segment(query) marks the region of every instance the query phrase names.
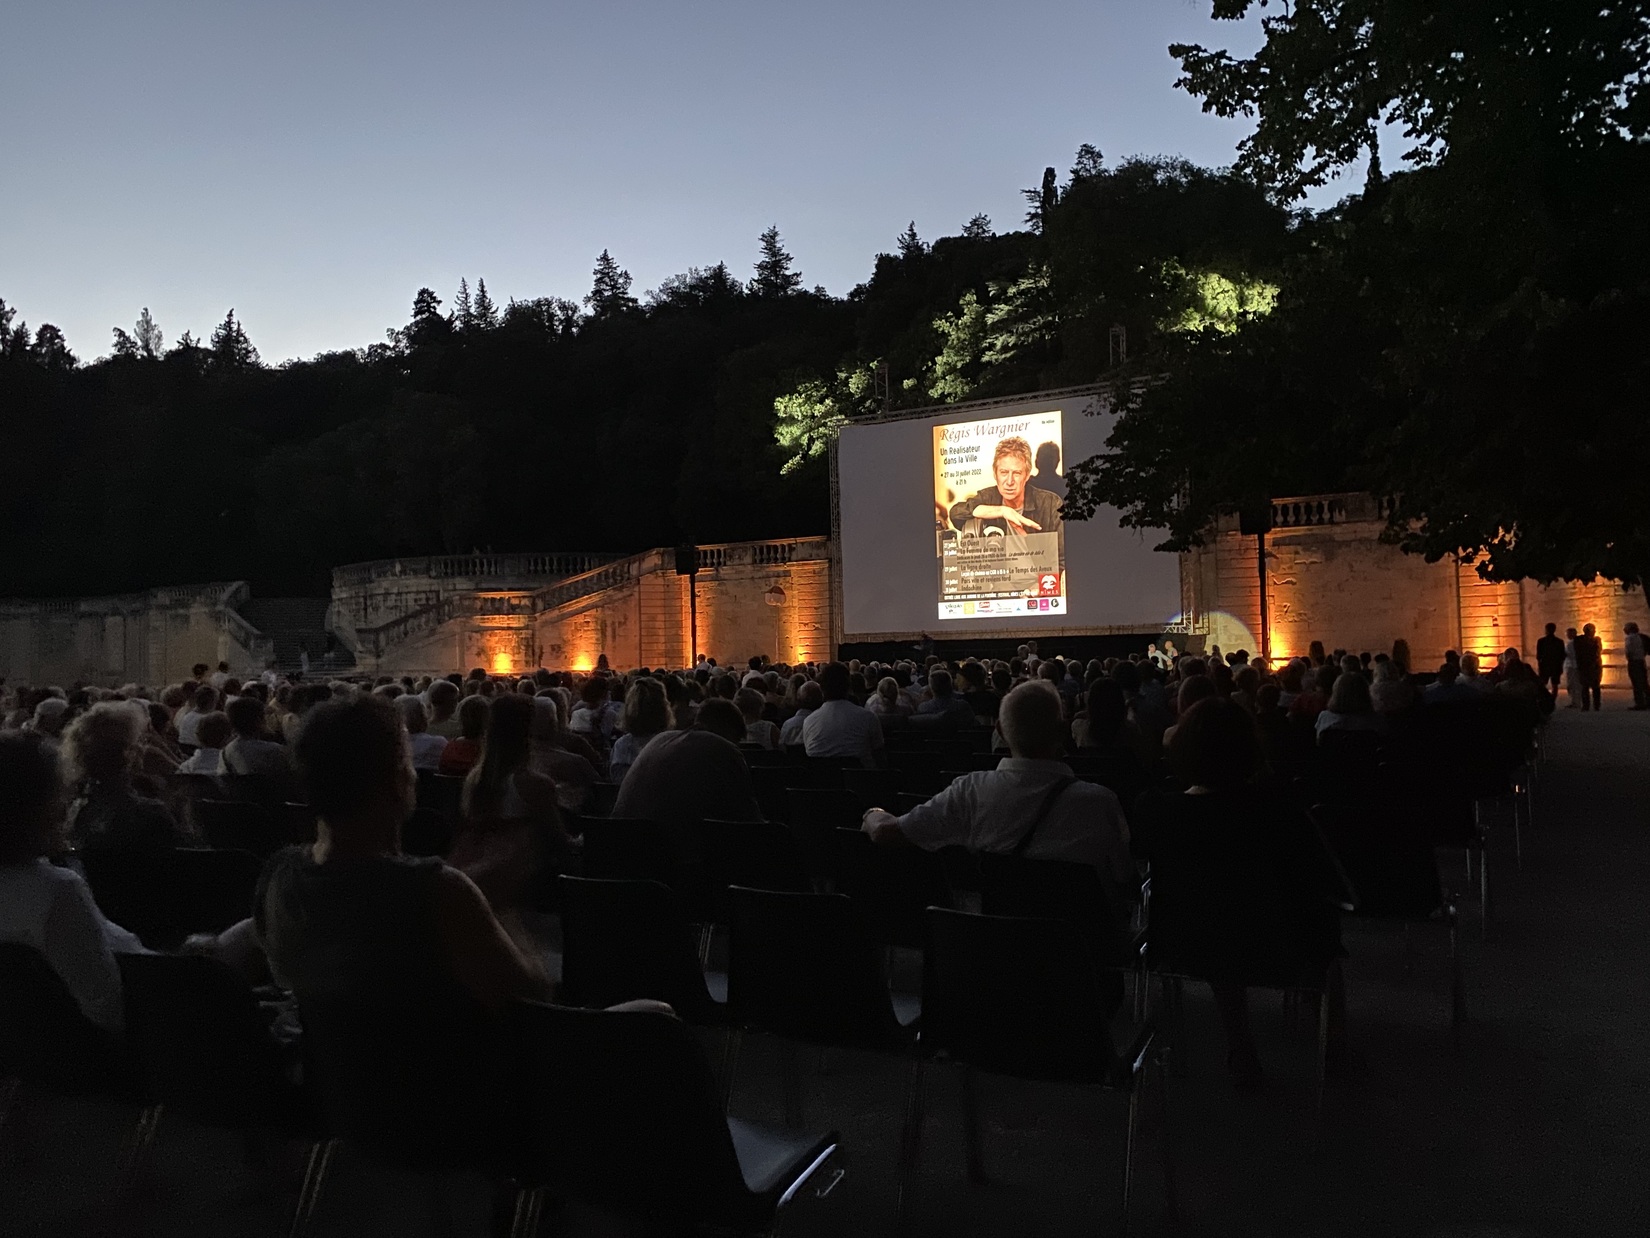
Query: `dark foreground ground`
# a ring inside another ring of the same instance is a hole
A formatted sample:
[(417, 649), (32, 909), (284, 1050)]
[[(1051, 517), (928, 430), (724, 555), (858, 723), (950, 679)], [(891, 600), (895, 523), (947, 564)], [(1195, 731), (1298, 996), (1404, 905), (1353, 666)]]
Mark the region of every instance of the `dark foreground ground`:
[[(1443, 932), (1416, 930), (1412, 965), (1406, 968), (1401, 929), (1348, 924), (1348, 990), (1354, 1056), (1346, 1078), (1331, 1090), (1321, 1131), (1313, 1116), (1311, 1021), (1291, 1026), (1276, 995), (1256, 995), (1256, 1018), (1271, 1085), (1257, 1096), (1233, 1093), (1207, 992), (1189, 991), (1187, 1075), (1170, 1079), (1170, 1127), (1179, 1180), (1180, 1225), (1164, 1215), (1156, 1106), (1149, 1109), (1133, 1232), (1208, 1235), (1413, 1235), (1443, 1238), (1650, 1234), (1650, 897), (1650, 714), (1627, 713), (1617, 697), (1606, 714), (1561, 713), (1549, 730), (1534, 833), (1526, 837), (1523, 871), (1502, 851), (1493, 937), (1478, 941), (1475, 900), (1463, 903), (1469, 1027), (1460, 1056), (1450, 1050)], [(113, 1195), (113, 1160), (130, 1115), (105, 1106), (36, 1099), (0, 1143), (0, 1235), (275, 1235), (285, 1232), (297, 1186), (297, 1159), (263, 1182), (247, 1168), (238, 1142), (174, 1122), (164, 1125), (147, 1179), (123, 1199)], [(964, 1179), (957, 1079), (939, 1067), (930, 1071), (928, 1124), (912, 1232), (939, 1236), (1118, 1233), (1123, 1110), (1115, 1097), (1054, 1086), (984, 1081), (986, 1186)], [(866, 1055), (840, 1054), (807, 1080), (806, 1123), (840, 1129), (847, 1175), (824, 1199), (804, 1195), (787, 1215), (787, 1235), (891, 1233), (902, 1064)], [(341, 1153), (313, 1226), (320, 1235), (485, 1234), (487, 1203), (482, 1184), (461, 1178), (429, 1184)], [(777, 1047), (747, 1038), (732, 1109), (747, 1118), (780, 1120)], [(599, 1217), (569, 1218), (571, 1232), (624, 1232)]]

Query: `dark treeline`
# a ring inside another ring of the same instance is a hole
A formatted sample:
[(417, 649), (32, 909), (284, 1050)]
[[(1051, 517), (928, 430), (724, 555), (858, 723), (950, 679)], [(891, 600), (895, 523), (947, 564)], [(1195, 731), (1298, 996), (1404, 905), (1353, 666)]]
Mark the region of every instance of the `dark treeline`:
[[(1262, 505), (1268, 497), (1358, 488), (1396, 497), (1390, 537), (1432, 558), (1463, 552), (1497, 578), (1650, 580), (1650, 212), (1650, 0), (1603, 7), (1487, 0), (1417, 22), (1405, 6), (1300, 0), (1260, 15), (1266, 41), (1252, 57), (1177, 45), (1183, 87), (1220, 115), (1257, 118), (1232, 170), (1212, 172), (1166, 158), (1108, 163), (1084, 145), (1064, 178), (1049, 168), (1012, 231), (979, 217), (929, 244), (911, 226), (845, 298), (809, 290), (773, 227), (748, 279), (721, 264), (672, 277), (642, 298), (606, 251), (581, 304), (554, 298), (495, 304), (484, 286), (415, 294), (410, 321), (376, 346), (268, 368), (232, 312), (205, 343), (185, 335), (169, 348), (146, 311), (103, 360), (81, 366), (55, 326), (30, 330), (0, 302), (0, 427), (8, 454), (0, 585), (4, 593), (78, 593), (240, 575), (262, 589), (322, 589), (331, 564), (400, 553), (532, 548), (604, 550), (822, 532), (827, 524), (826, 448), (843, 420), (879, 411), (1110, 379), (1126, 403), (1105, 453), (1067, 469), (1067, 517), (1079, 519), (1105, 500), (1134, 524), (1167, 531), (1164, 549), (1195, 544), (1217, 513)], [(1362, 160), (1369, 170), (1361, 191), (1316, 214), (1293, 209), (1305, 191)], [(1216, 17), (1244, 18), (1253, 0), (1215, 0)]]
[(615, 259), (604, 251), (582, 304), (552, 297), (496, 305), (484, 284), (415, 294), (409, 320), (382, 344), (269, 367), (232, 310), (209, 339), (166, 339), (146, 309), (132, 330), (115, 329), (112, 354), (80, 364), (55, 326), (28, 329), (18, 309), (0, 306), (0, 411), (9, 462), (0, 591), (10, 595), (85, 594), (212, 578), (249, 578), (260, 591), (324, 591), (331, 565), (389, 555), (519, 549), (632, 551), (647, 546), (822, 533), (829, 523), (824, 443), (840, 416), (1092, 380), (1126, 349), (1149, 353), (1164, 332), (1239, 321), (1248, 299), (1264, 299), (1287, 243), (1289, 217), (1248, 180), (1167, 160), (1132, 160), (1111, 168), (1086, 146), (1068, 176), (1029, 191), (1025, 225), (998, 233), (984, 216), (929, 244), (910, 227), (846, 298), (807, 289), (776, 228), (765, 232), (749, 279), (720, 264), (674, 276), (641, 297)]

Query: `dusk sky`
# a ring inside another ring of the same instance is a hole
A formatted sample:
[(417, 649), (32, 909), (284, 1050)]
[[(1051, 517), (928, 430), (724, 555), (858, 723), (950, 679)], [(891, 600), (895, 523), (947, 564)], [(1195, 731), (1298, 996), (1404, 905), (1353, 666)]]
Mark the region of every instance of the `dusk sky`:
[(232, 306), (267, 362), (374, 343), (407, 319), (415, 290), (428, 284), (449, 303), (460, 276), (484, 277), (496, 302), (543, 295), (582, 298), (603, 247), (633, 274), (638, 295), (672, 273), (721, 261), (748, 277), (760, 230), (776, 222), (808, 285), (846, 293), (912, 219), (925, 239), (956, 232), (977, 211), (1012, 229), (1046, 164), (1065, 172), (1079, 143), (1094, 142), (1111, 163), (1131, 153), (1170, 154), (1211, 166), (1228, 164), (1248, 125), (1202, 115), (1198, 101), (1178, 90), (1167, 44), (1185, 39), (1248, 53), (1260, 42), (1259, 25), (1211, 22), (1207, 0), (1025, 0), (1012, 4), (840, 0), (827, 4), (613, 0), (606, 4), (132, 0), (9, 5), (0, 39), (0, 93), (7, 117), (0, 143), (0, 294), (31, 326), (54, 321), (83, 361), (109, 352), (111, 327), (128, 328), (147, 304), (171, 343), (185, 328), (204, 338)]

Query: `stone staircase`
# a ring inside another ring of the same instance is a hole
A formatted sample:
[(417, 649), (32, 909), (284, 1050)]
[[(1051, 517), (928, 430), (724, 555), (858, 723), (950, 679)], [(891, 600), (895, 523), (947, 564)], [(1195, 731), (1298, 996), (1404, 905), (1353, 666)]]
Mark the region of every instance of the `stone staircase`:
[(239, 612), (245, 620), (273, 642), (276, 668), (281, 674), (299, 671), (301, 650), (308, 647), (311, 674), (323, 671), (338, 673), (354, 669), (355, 657), (342, 643), (331, 636), (327, 624), (330, 598), (251, 598), (240, 604)]

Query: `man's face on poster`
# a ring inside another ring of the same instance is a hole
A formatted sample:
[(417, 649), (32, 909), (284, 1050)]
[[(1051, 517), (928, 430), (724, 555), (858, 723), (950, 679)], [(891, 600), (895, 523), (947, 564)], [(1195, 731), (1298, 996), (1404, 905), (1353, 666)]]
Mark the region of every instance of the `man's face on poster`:
[(1030, 473), (1030, 462), (1017, 454), (1004, 454), (996, 461), (994, 469), (996, 486), (1005, 505), (1019, 508), (1023, 502), (1025, 489)]

